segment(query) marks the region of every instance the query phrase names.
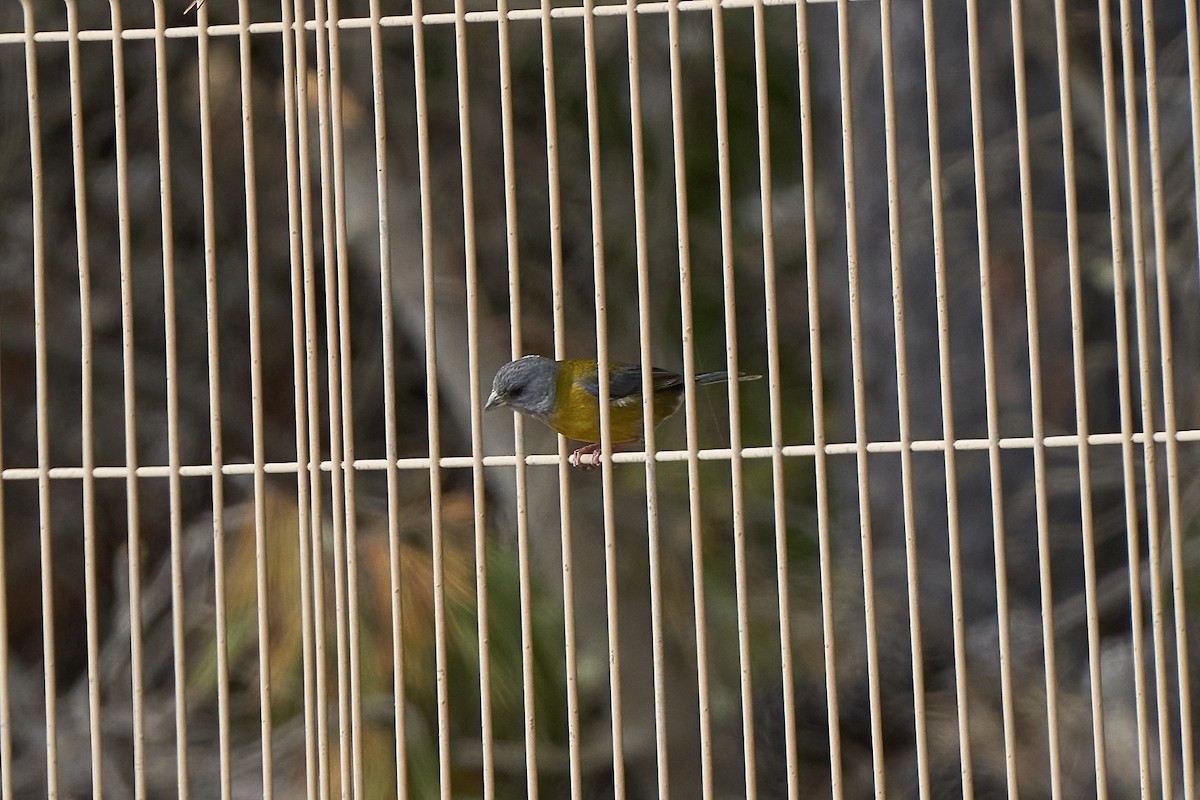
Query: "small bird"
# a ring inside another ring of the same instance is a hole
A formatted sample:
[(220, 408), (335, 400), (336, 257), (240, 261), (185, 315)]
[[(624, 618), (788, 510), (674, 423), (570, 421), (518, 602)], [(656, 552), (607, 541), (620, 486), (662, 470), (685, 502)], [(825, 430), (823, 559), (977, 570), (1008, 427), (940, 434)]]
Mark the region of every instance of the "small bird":
[[(490, 410), (505, 405), (534, 418), (568, 438), (589, 443), (575, 451), (569, 459), (573, 466), (589, 469), (600, 464), (600, 429), (598, 361), (592, 360), (553, 360), (537, 355), (528, 355), (504, 365), (497, 371), (484, 410)], [(638, 364), (609, 363), (610, 426), (613, 444), (639, 442), (643, 440), (642, 368)], [(653, 410), (655, 426), (678, 410), (683, 400), (685, 377), (662, 368), (653, 368)], [(728, 371), (699, 373), (694, 380), (701, 385), (729, 381)], [(739, 374), (738, 381), (754, 380), (762, 376)]]

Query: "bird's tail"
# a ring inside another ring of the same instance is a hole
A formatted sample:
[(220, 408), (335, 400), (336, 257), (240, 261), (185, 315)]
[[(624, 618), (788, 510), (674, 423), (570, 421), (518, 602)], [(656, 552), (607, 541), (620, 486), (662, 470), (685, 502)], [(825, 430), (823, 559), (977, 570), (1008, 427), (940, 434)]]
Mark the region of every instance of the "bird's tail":
[[(696, 377), (696, 383), (700, 385), (723, 382), (730, 380), (728, 371), (714, 371), (698, 374)], [(747, 381), (760, 379), (762, 375), (752, 374), (738, 374), (738, 381)]]

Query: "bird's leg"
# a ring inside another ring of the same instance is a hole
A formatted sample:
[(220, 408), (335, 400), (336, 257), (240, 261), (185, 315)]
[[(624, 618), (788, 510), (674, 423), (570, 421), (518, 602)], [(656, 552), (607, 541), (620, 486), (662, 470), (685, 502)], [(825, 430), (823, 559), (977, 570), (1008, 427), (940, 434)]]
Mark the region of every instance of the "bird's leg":
[[(572, 466), (586, 470), (593, 469), (600, 465), (601, 449), (599, 443), (593, 443), (580, 448), (573, 452), (569, 460)], [(584, 456), (592, 456), (588, 461), (584, 461)]]

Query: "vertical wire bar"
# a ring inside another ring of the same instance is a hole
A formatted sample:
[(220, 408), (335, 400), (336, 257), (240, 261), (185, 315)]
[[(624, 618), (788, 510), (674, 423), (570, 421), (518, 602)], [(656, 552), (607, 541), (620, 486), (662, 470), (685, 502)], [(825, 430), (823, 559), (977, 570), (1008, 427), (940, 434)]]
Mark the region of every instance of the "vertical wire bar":
[[(55, 686), (54, 608), (53, 531), (50, 527), (50, 453), (46, 340), (46, 254), (42, 245), (44, 232), (42, 173), (41, 112), (37, 94), (37, 61), (34, 40), (36, 29), (32, 7), (25, 5), (25, 92), (29, 110), (30, 186), (35, 209), (34, 254), (34, 321), (35, 396), (37, 407), (37, 465), (38, 557), (41, 561), (42, 639), (43, 676), (46, 695), (46, 793), (51, 800), (58, 794), (58, 691)], [(100, 780), (98, 694), (89, 692), (91, 742), (93, 782)], [(78, 233), (80, 280), (85, 272), (86, 230), (86, 226)], [(87, 213), (83, 183), (77, 181), (76, 216)], [(79, 147), (72, 153), (77, 180), (83, 173), (83, 149)], [(4, 761), (4, 779), (11, 795), (11, 757)], [(79, 25), (76, 17), (71, 42), (77, 57)], [(72, 58), (72, 84), (78, 80), (78, 61)], [(77, 119), (77, 107), (72, 104), (72, 124), (83, 125), (82, 119)], [(11, 735), (6, 724), (7, 754), (12, 752)], [(75, 8), (68, 7), (68, 19)], [(88, 613), (89, 624), (96, 619)], [(0, 506), (0, 516), (4, 516), (4, 507)], [(89, 678), (95, 673), (90, 667)]]
[[(22, 0), (22, 11), (25, 58), (25, 101), (29, 116), (29, 156), (32, 250), (35, 276), (44, 275), (46, 259), (46, 201), (42, 154), (42, 109), (37, 87), (37, 25), (31, 0)], [(0, 799), (12, 800), (12, 693), (8, 675), (8, 600), (7, 531), (5, 527), (5, 481), (0, 479)], [(86, 624), (88, 628), (88, 729), (92, 771), (92, 794), (100, 799), (100, 694), (94, 677), (96, 672), (95, 625), (95, 591), (84, 591), (89, 603), (86, 607)], [(4, 433), (0, 428), (0, 470), (4, 465)], [(85, 583), (90, 589), (92, 572), (85, 572)], [(72, 137), (76, 120), (72, 115)], [(5, 397), (0, 385), (0, 399)], [(80, 166), (76, 163), (76, 176)]]
[[(12, 742), (12, 710), (9, 669), (7, 582), (7, 532), (5, 522), (5, 481), (0, 477), (0, 763), (4, 768), (0, 770), (0, 800), (12, 800), (13, 747)], [(36, 90), (36, 53), (32, 36), (34, 29), (32, 7), (27, 0), (23, 0), (27, 88), (30, 112), (29, 125), (31, 140), (31, 183), (33, 250), (35, 263), (43, 260), (44, 202), (40, 175), (41, 156), (40, 147), (40, 125), (37, 120), (38, 96)], [(0, 424), (0, 471), (3, 470), (3, 432)], [(0, 420), (3, 420), (3, 380), (0, 376)], [(90, 737), (89, 745), (94, 749), (99, 737)]]
[(648, 562), (651, 608), (651, 626), (655, 731), (655, 756), (657, 771), (657, 789), (660, 800), (669, 799), (669, 772), (665, 677), (665, 648), (661, 570), (661, 543), (658, 510), (656, 447), (654, 432), (654, 387), (652, 343), (652, 310), (650, 293), (644, 140), (641, 87), (640, 44), (638, 27), (637, 0), (628, 0), (625, 17), (630, 101), (630, 127), (634, 201), (635, 242), (642, 393), (643, 436), (645, 453), (646, 506)]
[(925, 70), (930, 168), (930, 191), (934, 252), (934, 263), (938, 334), (941, 418), (946, 492), (948, 546), (953, 636), (955, 685), (961, 781), (964, 799), (973, 797), (973, 767), (971, 759), (967, 657), (959, 512), (953, 400), (952, 357), (950, 337), (949, 305), (945, 251), (945, 230), (939, 118), (933, 0), (922, 0)]
[(120, 277), (122, 380), (125, 464), (128, 471), (126, 481), (127, 556), (128, 561), (132, 712), (133, 718), (133, 765), (134, 797), (140, 800), (146, 797), (145, 721), (141, 573), (142, 567), (137, 468), (136, 384), (135, 374), (133, 288), (134, 280), (130, 240), (129, 181), (124, 75), (124, 52), (119, 0), (110, 0), (112, 46), (117, 204)]
[(1103, 691), (1101, 667), (1101, 638), (1097, 597), (1097, 576), (1091, 478), (1087, 392), (1082, 275), (1079, 263), (1079, 239), (1074, 134), (1066, 2), (1055, 0), (1054, 5), (1063, 155), (1068, 268), (1072, 331), (1072, 355), (1074, 384), (1076, 433), (1079, 438), (1078, 451), (1080, 504), (1088, 645), (1088, 656), (1097, 798), (1103, 800), (1107, 797), (1107, 771), (1103, 709)]
[[(517, 546), (522, 662), (522, 687), (526, 781), (527, 800), (538, 800), (538, 775), (536, 751), (536, 699), (534, 677), (534, 656), (527, 492), (523, 414), (513, 414), (514, 441), (516, 460), (514, 467), (517, 532)], [(516, 360), (522, 353), (519, 254), (519, 237), (516, 188), (517, 184), (513, 114), (511, 49), (508, 24), (508, 0), (497, 0), (499, 18), (497, 27), (504, 185), (506, 247), (510, 325), (511, 358)]]
[(231, 746), (227, 617), (226, 597), (223, 459), (219, 342), (220, 314), (216, 257), (215, 197), (213, 182), (213, 147), (209, 52), (208, 11), (204, 4), (197, 9), (198, 88), (202, 177), (204, 243), (206, 323), (206, 344), (208, 364), (210, 449), (213, 533), (215, 642), (217, 668), (218, 728), (220, 763), (220, 795), (223, 800), (231, 798)]
[(1149, 722), (1147, 702), (1143, 607), (1139, 535), (1141, 526), (1137, 495), (1134, 457), (1132, 381), (1130, 375), (1129, 335), (1127, 313), (1127, 297), (1121, 201), (1117, 106), (1112, 24), (1109, 0), (1099, 3), (1099, 36), (1101, 52), (1109, 215), (1113, 265), (1114, 318), (1119, 405), (1121, 424), (1121, 446), (1130, 601), (1131, 640), (1134, 675), (1135, 713), (1137, 722), (1140, 795), (1149, 798), (1152, 784), (1149, 748)]
[(54, 588), (52, 564), (53, 535), (50, 499), (49, 429), (48, 402), (49, 385), (47, 376), (45, 286), (44, 260), (41, 271), (35, 273), (35, 357), (37, 424), (39, 535), (39, 556), (41, 564), (42, 621), (45, 712), (47, 791), (49, 798), (56, 798), (58, 790), (57, 690), (56, 686), (57, 664), (54, 621)]
[(372, 99), (376, 162), (376, 184), (380, 269), (381, 333), (384, 405), (387, 503), (391, 626), (397, 797), (407, 799), (407, 772), (402, 604), (399, 509), (399, 477), (396, 465), (399, 456), (397, 438), (395, 344), (391, 238), (386, 116), (384, 84), (384, 53), (382, 37), (380, 0), (370, 0), (370, 36), (372, 79)]
[(908, 384), (907, 339), (905, 321), (898, 165), (894, 62), (892, 40), (892, 0), (880, 0), (881, 52), (885, 130), (885, 151), (891, 274), (893, 325), (895, 345), (898, 425), (900, 449), (902, 497), (912, 676), (917, 779), (919, 796), (924, 800), (930, 797), (930, 784), (922, 638), (921, 634), (917, 537), (913, 490), (912, 436)]
[[(55, 652), (54, 631), (54, 573), (53, 552), (54, 532), (50, 524), (50, 459), (49, 381), (46, 348), (46, 253), (37, 245), (34, 260), (34, 342), (35, 398), (37, 408), (37, 502), (38, 558), (41, 562), (42, 618), (42, 673), (46, 695), (46, 794), (52, 800), (58, 796), (59, 784), (58, 704), (58, 689), (55, 685), (58, 662)], [(25, 18), (26, 88), (31, 123), (38, 119), (36, 59), (30, 69), (32, 38), (35, 31), (31, 8), (26, 8)], [(35, 188), (38, 210), (43, 208), (41, 165), (30, 162)], [(79, 235), (80, 277), (83, 271), (86, 228)], [(76, 200), (86, 214), (86, 200), (83, 185), (79, 183)], [(83, 173), (83, 149), (75, 151), (77, 176)], [(36, 156), (41, 157), (41, 137), (38, 131)], [(34, 146), (34, 126), (30, 125), (30, 147)], [(72, 77), (78, 79), (78, 61), (75, 61)], [(72, 37), (78, 37), (78, 17), (76, 19)], [(92, 716), (92, 733), (96, 733), (96, 718)], [(94, 735), (91, 746), (96, 750), (98, 743)], [(72, 107), (72, 122), (76, 117), (77, 107)], [(10, 762), (6, 762), (4, 772), (10, 771)], [(91, 762), (95, 769), (99, 760), (94, 758)], [(91, 433), (85, 427), (84, 438)], [(68, 8), (69, 15), (75, 8)]]
[[(1185, 4), (1189, 83), (1189, 91), (1193, 170), (1193, 196), (1196, 209), (1196, 232), (1200, 237), (1200, 34), (1198, 30), (1196, 0), (1188, 0)], [(1196, 795), (1195, 753), (1191, 729), (1184, 723), (1186, 740), (1182, 747), (1182, 754), (1186, 798)], [(1173, 537), (1172, 574), (1173, 585), (1176, 590), (1176, 608), (1180, 605), (1179, 592), (1186, 584), (1185, 564), (1181, 553), (1175, 552), (1175, 541)], [(1191, 673), (1184, 666), (1187, 659), (1186, 636), (1180, 633), (1182, 622), (1177, 620), (1177, 643), (1177, 656), (1181, 682)], [(1191, 715), (1190, 699), (1185, 703), (1181, 695), (1180, 704)]]
[[(0, 479), (0, 762), (6, 766), (0, 773), (0, 796), (5, 800), (12, 800), (13, 795), (12, 784), (12, 721), (9, 670), (7, 582), (7, 563), (6, 559), (7, 535), (3, 512), (5, 497), (4, 481)], [(3, 466), (3, 437), (0, 431), (0, 470)], [(0, 399), (3, 395), (3, 384), (0, 380)], [(30, 7), (25, 4), (24, 10), (27, 15)], [(40, 220), (35, 227), (41, 228)], [(41, 215), (41, 211), (36, 211), (37, 216)]]
[(837, 682), (832, 559), (829, 500), (830, 492), (827, 464), (820, 312), (821, 303), (819, 283), (820, 269), (817, 250), (817, 216), (815, 196), (815, 166), (812, 135), (813, 117), (807, 0), (796, 0), (800, 123), (803, 186), (806, 289), (814, 450), (814, 463), (822, 622), (823, 654), (830, 767), (830, 787), (832, 800), (841, 800), (844, 795)]
[(1010, 0), (1013, 51), (1023, 256), (1033, 444), (1035, 510), (1037, 529), (1040, 594), (1050, 776), (1052, 797), (1057, 798), (1062, 795), (1062, 775), (1058, 720), (1057, 683), (1051, 577), (1051, 548), (1046, 480), (1039, 316), (1033, 218), (1032, 179), (1030, 166), (1028, 105), (1021, 0)]
[(179, 800), (188, 800), (188, 769), (187, 702), (183, 569), (182, 492), (180, 470), (178, 350), (176, 317), (173, 208), (171, 188), (171, 171), (169, 101), (167, 76), (166, 31), (165, 9), (162, 0), (153, 0), (155, 32), (154, 43), (156, 107), (158, 135), (159, 179), (163, 273), (167, 432), (168, 443), (170, 523), (170, 559), (177, 785)]
[[(1142, 15), (1149, 155), (1150, 160), (1155, 269), (1150, 278), (1155, 282), (1159, 330), (1159, 356), (1162, 386), (1163, 428), (1165, 433), (1167, 498), (1176, 653), (1181, 765), (1184, 798), (1195, 796), (1195, 781), (1192, 758), (1191, 698), (1187, 651), (1186, 604), (1183, 568), (1183, 527), (1180, 491), (1172, 332), (1171, 328), (1170, 277), (1167, 264), (1165, 206), (1163, 184), (1155, 35), (1153, 4), (1142, 0)], [(1167, 668), (1165, 661), (1161, 669), (1165, 675)]]
[(315, 635), (311, 542), (312, 531), (320, 528), (319, 518), (312, 515), (312, 500), (308, 472), (314, 460), (308, 439), (310, 419), (309, 395), (305, 378), (304, 297), (303, 290), (305, 255), (301, 201), (300, 172), (308, 156), (299, 143), (299, 128), (305, 124), (297, 105), (297, 47), (291, 37), (300, 32), (293, 29), (294, 17), (290, 0), (280, 0), (281, 44), (283, 52), (285, 155), (288, 184), (289, 251), (295, 430), (297, 502), (297, 542), (302, 640), (305, 776), (306, 796), (311, 799), (319, 796), (319, 758), (316, 698), (316, 666), (314, 662)]
[(599, 420), (601, 433), (603, 518), (604, 536), (611, 730), (614, 797), (618, 800), (625, 799), (624, 745), (621, 702), (615, 516), (612, 454), (611, 405), (608, 347), (607, 302), (604, 255), (598, 86), (596, 58), (595, 0), (584, 0), (583, 25), (592, 245), (595, 299)]
[(1197, 19), (1197, 0), (1186, 0), (1185, 4), (1187, 53), (1188, 57), (1189, 90), (1193, 172), (1193, 198), (1196, 209), (1196, 232), (1200, 236), (1200, 23)]
[(491, 667), (488, 620), (486, 488), (484, 478), (481, 408), (476, 399), (480, 397), (478, 307), (479, 297), (469, 87), (469, 67), (467, 53), (466, 4), (463, 0), (454, 1), (455, 65), (461, 172), (464, 262), (466, 303), (468, 381), (470, 397), (470, 423), (476, 576), (476, 593), (483, 793), (485, 800), (495, 797), (495, 764), (491, 690)]
[[(82, 68), (79, 64), (79, 9), (73, 1), (67, 1), (67, 67), (71, 96), (71, 163), (74, 185), (74, 216), (79, 277), (79, 394), (80, 464), (83, 468), (83, 560), (84, 602), (88, 643), (88, 713), (92, 795), (99, 800), (103, 793), (103, 769), (100, 710), (100, 599), (96, 583), (96, 479), (92, 471), (96, 466), (96, 442), (92, 434), (92, 375), (91, 288), (91, 260), (88, 243), (88, 187), (84, 157)], [(31, 7), (26, 6), (25, 26), (26, 48), (34, 46), (35, 27)], [(41, 164), (35, 164), (34, 176), (41, 175)], [(30, 114), (30, 122), (40, 121), (40, 116)], [(35, 212), (35, 224), (45, 224)], [(41, 154), (41, 137), (38, 137), (37, 154)], [(36, 241), (44, 241), (43, 233)]]
[(254, 122), (248, 0), (238, 0), (238, 26), (240, 94), (244, 176), (250, 372), (252, 449), (254, 462), (253, 491), (259, 689), (259, 707), (262, 765), (262, 792), (265, 800), (273, 797), (270, 643), (266, 529), (263, 421), (262, 344), (260, 315), (261, 303), (259, 280), (257, 202), (255, 171)]
[(966, 9), (972, 133), (972, 143), (978, 248), (987, 435), (997, 604), (997, 627), (1006, 777), (1009, 800), (1016, 800), (1018, 791), (1017, 776), (1015, 718), (1008, 594), (999, 421), (999, 405), (996, 369), (995, 327), (993, 310), (984, 136), (982, 81), (980, 73), (980, 56), (978, 0), (968, 0)]
[(765, 331), (767, 347), (767, 375), (771, 437), (772, 507), (775, 541), (777, 596), (779, 620), (780, 666), (785, 732), (785, 752), (789, 800), (798, 800), (799, 786), (793, 657), (792, 650), (787, 546), (786, 493), (783, 453), (782, 392), (780, 378), (778, 319), (779, 309), (777, 290), (773, 214), (773, 201), (765, 13), (763, 0), (755, 0), (752, 8), (753, 20), (756, 120), (758, 140), (760, 208), (762, 231)]
[(331, 786), (328, 705), (328, 670), (326, 625), (325, 528), (322, 505), (324, 491), (321, 464), (322, 451), (319, 324), (317, 305), (318, 281), (315, 264), (317, 249), (313, 227), (312, 145), (310, 134), (311, 101), (309, 93), (305, 0), (294, 0), (293, 12), (295, 29), (296, 79), (294, 84), (297, 121), (297, 143), (302, 261), (304, 337), (304, 381), (308, 406), (307, 441), (311, 539), (308, 548), (311, 556), (314, 658), (314, 696), (316, 732), (318, 796), (323, 799), (330, 796)]
[(730, 169), (727, 83), (725, 62), (724, 13), (721, 0), (715, 0), (712, 7), (712, 23), (720, 217), (723, 296), (727, 369), (729, 373), (728, 394), (731, 457), (730, 461), (738, 638), (739, 673), (741, 694), (743, 753), (747, 799), (753, 800), (757, 795), (753, 718), (753, 703), (746, 556), (745, 506), (742, 479), (741, 434), (737, 346), (735, 281), (735, 263), (733, 245), (732, 195)]
[(688, 472), (689, 524), (691, 542), (694, 619), (696, 646), (697, 691), (703, 798), (714, 797), (713, 750), (709, 677), (700, 486), (700, 471), (695, 376), (694, 333), (691, 284), (690, 235), (688, 226), (687, 171), (681, 22), (679, 15), (679, 0), (669, 0), (668, 11), (673, 157), (681, 314), (681, 344), (684, 372), (684, 403)]
[(439, 776), (440, 800), (451, 800), (450, 734), (446, 669), (447, 660), (441, 496), (440, 453), (435, 314), (436, 308), (433, 249), (433, 208), (431, 164), (429, 145), (429, 120), (423, 0), (412, 0), (414, 73), (421, 222), (426, 384), (430, 470), (431, 536), (433, 584)]
[(354, 786), (353, 765), (354, 761), (353, 724), (351, 720), (351, 696), (347, 618), (346, 553), (347, 519), (354, 512), (346, 506), (347, 469), (342, 417), (344, 410), (341, 400), (342, 358), (339, 333), (338, 280), (338, 234), (336, 230), (334, 187), (336, 181), (331, 128), (335, 126), (330, 117), (331, 71), (329, 0), (315, 3), (317, 82), (317, 107), (320, 171), (321, 232), (326, 333), (326, 390), (329, 414), (328, 429), (331, 465), (335, 632), (336, 646), (339, 746), (339, 791), (342, 797), (349, 796), (348, 789)]
[(344, 570), (346, 587), (347, 660), (351, 734), (351, 766), (354, 797), (364, 797), (364, 766), (363, 755), (360, 623), (359, 613), (356, 478), (353, 466), (355, 458), (353, 385), (350, 317), (353, 306), (350, 297), (344, 166), (344, 132), (340, 48), (340, 13), (338, 0), (328, 0), (329, 102), (329, 118), (332, 152), (333, 209), (334, 214), (337, 316), (328, 316), (329, 321), (337, 319), (337, 343), (339, 347), (341, 435), (345, 530), (345, 550), (336, 567)]
[(859, 275), (852, 105), (848, 0), (837, 0), (837, 16), (841, 121), (845, 207), (847, 269), (856, 454), (858, 481), (858, 504), (863, 571), (864, 607), (873, 771), (875, 796), (880, 800), (885, 796), (884, 760), (876, 630), (872, 530), (869, 485), (865, 383)]
[(1138, 354), (1138, 385), (1143, 443), (1147, 556), (1150, 578), (1151, 622), (1160, 764), (1163, 798), (1169, 800), (1172, 794), (1169, 699), (1167, 694), (1166, 647), (1163, 615), (1162, 556), (1160, 536), (1157, 445), (1154, 441), (1154, 389), (1151, 372), (1150, 313), (1143, 225), (1143, 207), (1136, 81), (1136, 49), (1133, 37), (1133, 10), (1131, 0), (1120, 0), (1122, 61), (1128, 179), (1129, 185), (1135, 316), (1135, 331)]
[[(545, 105), (546, 142), (554, 344), (554, 358), (560, 360), (566, 357), (566, 327), (564, 294), (561, 197), (561, 184), (559, 175), (557, 113), (554, 67), (552, 18), (553, 0), (541, 0), (539, 13), (543, 69), (543, 93)], [(567, 703), (568, 753), (572, 800), (581, 800), (583, 793), (580, 732), (580, 713), (578, 691), (578, 669), (571, 532), (570, 483), (567, 439), (559, 433), (557, 441), (559, 459), (558, 478), (560, 505), (560, 528), (564, 618), (564, 649)], [(518, 448), (523, 445), (518, 434)]]

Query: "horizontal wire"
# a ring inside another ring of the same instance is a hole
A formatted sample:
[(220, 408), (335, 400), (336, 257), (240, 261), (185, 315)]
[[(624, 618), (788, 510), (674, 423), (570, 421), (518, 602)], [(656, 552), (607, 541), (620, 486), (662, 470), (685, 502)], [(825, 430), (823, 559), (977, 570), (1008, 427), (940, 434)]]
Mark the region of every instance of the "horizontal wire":
[[(0, 481), (36, 480), (40, 473), (37, 467), (0, 469)], [(1076, 448), (1081, 443), (1078, 435), (1046, 436), (1041, 443), (1046, 448)], [(867, 443), (867, 452), (874, 454), (899, 453), (907, 448), (900, 441), (875, 441)], [(1032, 436), (1000, 438), (999, 449), (1014, 450), (1032, 449), (1036, 443)], [(1085, 443), (1090, 446), (1120, 445), (1124, 440), (1121, 433), (1088, 434)], [(782, 447), (782, 456), (795, 458), (813, 457), (817, 449), (814, 444), (795, 444)], [(127, 477), (128, 468), (120, 466), (97, 466), (91, 471), (94, 478), (118, 479)], [(309, 466), (286, 461), (264, 463), (265, 472), (272, 474), (290, 474)], [(987, 439), (957, 439), (952, 443), (954, 451), (987, 451), (989, 444)], [(446, 456), (437, 460), (441, 469), (469, 468), (475, 463), (472, 456)], [(172, 467), (163, 465), (137, 467), (136, 474), (139, 478), (170, 478)], [(398, 458), (394, 467), (403, 470), (429, 470), (430, 461), (428, 457)], [(944, 452), (946, 443), (940, 440), (914, 440), (909, 444), (912, 452)], [(376, 471), (388, 469), (388, 459), (355, 459), (350, 467), (360, 471)], [(81, 479), (85, 472), (83, 467), (50, 467), (49, 477), (53, 479)], [(529, 454), (523, 459), (528, 466), (557, 466), (560, 462), (558, 454)], [(741, 448), (740, 457), (746, 459), (770, 459), (774, 450), (770, 445)], [(254, 463), (228, 463), (219, 466), (223, 475), (253, 475), (255, 468)], [(699, 459), (712, 461), (729, 460), (734, 456), (730, 448), (699, 449)], [(211, 464), (179, 466), (180, 477), (212, 476), (214, 469)], [(824, 450), (827, 455), (855, 455), (857, 445), (853, 441), (826, 444)], [(661, 450), (653, 453), (657, 462), (687, 461), (688, 450)], [(514, 466), (518, 461), (514, 455), (483, 456), (484, 467)], [(644, 463), (647, 454), (637, 451), (613, 453), (613, 463)], [(1200, 430), (1190, 429), (1177, 432), (1173, 440), (1181, 443), (1200, 442)], [(318, 467), (326, 473), (334, 470), (334, 462), (323, 460)], [(1145, 444), (1145, 433), (1133, 433), (1131, 440), (1134, 444)], [(1168, 439), (1166, 432), (1155, 432), (1152, 440), (1164, 444)]]
[[(583, 5), (552, 8), (550, 16), (555, 19), (583, 19), (589, 12)], [(653, 0), (637, 4), (634, 8), (638, 14), (667, 14), (670, 4), (667, 0)], [(251, 23), (247, 28), (250, 34), (280, 34), (285, 27), (282, 21)], [(508, 21), (539, 21), (544, 13), (538, 8), (508, 10)], [(342, 30), (369, 29), (373, 23), (370, 17), (353, 17), (338, 20), (335, 26)], [(595, 17), (620, 17), (627, 14), (630, 6), (622, 5), (596, 5), (593, 11)], [(154, 28), (131, 28), (120, 31), (120, 36), (126, 40), (154, 40), (156, 33)], [(413, 14), (384, 16), (379, 21), (380, 27), (413, 27)], [(36, 32), (34, 38), (37, 43), (67, 42), (71, 36), (66, 30)], [(208, 25), (209, 37), (236, 37), (242, 29), (238, 24)], [(453, 25), (456, 17), (454, 12), (423, 14), (422, 25)], [(193, 39), (198, 35), (198, 25), (170, 27), (166, 31), (166, 38)], [(110, 41), (114, 35), (112, 30), (85, 30), (78, 33), (79, 42)], [(498, 22), (501, 13), (496, 10), (466, 12), (465, 22)], [(678, 4), (680, 11), (712, 11), (714, 0), (682, 0)], [(27, 35), (19, 32), (2, 32), (0, 36), (0, 44), (23, 44)], [(752, 8), (757, 0), (722, 0), (721, 5), (724, 9)], [(795, 0), (761, 0), (764, 6), (795, 6)], [(314, 20), (303, 23), (306, 30), (314, 31), (318, 25)], [(836, 0), (806, 0), (810, 3), (830, 3)]]

